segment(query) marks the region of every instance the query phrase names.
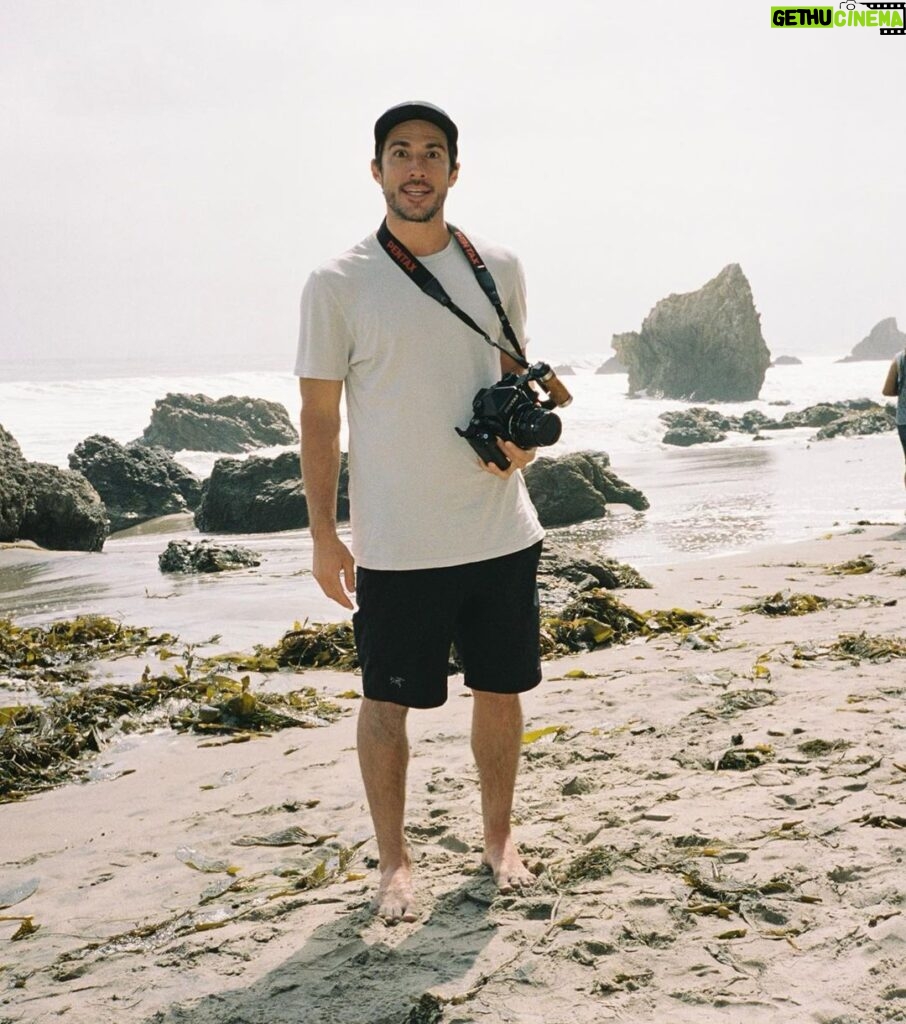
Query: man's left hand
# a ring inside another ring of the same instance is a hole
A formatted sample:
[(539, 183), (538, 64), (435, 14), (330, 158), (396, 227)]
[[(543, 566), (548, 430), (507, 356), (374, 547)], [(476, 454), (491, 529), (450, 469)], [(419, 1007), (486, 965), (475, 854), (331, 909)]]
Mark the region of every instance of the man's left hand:
[(478, 460), (480, 466), (488, 472), (502, 479), (507, 479), (517, 471), (525, 468), (535, 457), (536, 449), (521, 449), (511, 441), (507, 441), (497, 438), (497, 445), (511, 463), (505, 471), (493, 463), (485, 463), (482, 459)]

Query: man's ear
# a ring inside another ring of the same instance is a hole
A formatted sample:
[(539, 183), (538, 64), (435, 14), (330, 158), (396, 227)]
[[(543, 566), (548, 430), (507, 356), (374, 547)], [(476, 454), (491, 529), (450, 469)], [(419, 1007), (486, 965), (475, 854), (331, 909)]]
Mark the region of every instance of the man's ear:
[(372, 159), (371, 164), (371, 171), (373, 179), (380, 185), (382, 185), (382, 175), (380, 166), (376, 159)]
[(456, 163), (451, 170), (448, 182), (448, 185), (451, 186), (455, 184), (458, 178), (460, 168), (460, 164)]

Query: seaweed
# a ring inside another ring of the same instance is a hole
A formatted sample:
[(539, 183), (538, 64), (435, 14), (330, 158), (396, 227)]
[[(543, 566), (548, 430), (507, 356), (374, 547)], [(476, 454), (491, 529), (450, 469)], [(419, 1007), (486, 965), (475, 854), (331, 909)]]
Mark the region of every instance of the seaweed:
[(604, 589), (597, 588), (585, 592), (569, 603), (556, 615), (543, 617), (541, 623), (541, 642), (542, 656), (548, 658), (618, 643), (625, 643), (632, 639), (666, 633), (674, 633), (683, 636), (698, 630), (714, 621), (704, 613), (679, 608), (639, 612), (624, 603)]
[(738, 912), (743, 901), (771, 895), (788, 894), (794, 890), (792, 884), (782, 877), (778, 877), (761, 884), (750, 882), (737, 882), (716, 878), (708, 880), (695, 870), (689, 870), (682, 873), (683, 878), (692, 890), (692, 894), (714, 902), (707, 904), (686, 906), (687, 910), (693, 913), (713, 913), (721, 917), (727, 917), (726, 911)]
[[(77, 762), (83, 755), (103, 750), (105, 734), (118, 729), (125, 731), (147, 730), (162, 719), (175, 728), (200, 732), (255, 732), (292, 727), (311, 727), (335, 721), (344, 711), (309, 687), (283, 694), (250, 693), (248, 677), (238, 680), (210, 672), (193, 679), (184, 665), (178, 665), (175, 675), (152, 676), (147, 666), (138, 684), (107, 684), (76, 692), (51, 694), (45, 705), (16, 708), (0, 728), (0, 802), (14, 800), (65, 782), (84, 771)], [(186, 658), (191, 668), (194, 653), (189, 648)]]
[(882, 603), (880, 598), (872, 595), (862, 595), (850, 598), (825, 598), (819, 595), (803, 593), (790, 593), (786, 591), (780, 591), (772, 595), (761, 599), (753, 603), (742, 606), (741, 610), (745, 612), (754, 612), (770, 616), (798, 616), (813, 613), (829, 608), (854, 608), (869, 605), (877, 605)]
[(829, 564), (825, 567), (825, 571), (829, 574), (836, 575), (857, 575), (866, 574), (875, 571), (877, 566), (873, 558), (869, 553), (851, 560), (836, 564)]
[(848, 660), (858, 664), (862, 660), (877, 663), (885, 663), (893, 659), (906, 657), (906, 640), (895, 637), (868, 634), (863, 631), (856, 634), (847, 633), (839, 634), (838, 639), (827, 646), (798, 646), (794, 648), (793, 657), (798, 660), (814, 660), (823, 657), (839, 660)]
[(79, 682), (88, 678), (87, 663), (113, 656), (138, 655), (152, 647), (173, 642), (176, 638), (166, 633), (155, 635), (147, 627), (126, 626), (106, 616), (87, 615), (45, 626), (18, 626), (8, 619), (0, 619), (0, 671), (11, 677), (31, 680)]
[(232, 840), (232, 845), (243, 846), (260, 846), (283, 847), (297, 845), (309, 847), (323, 845), (326, 841), (335, 837), (335, 833), (327, 835), (315, 835), (298, 826), (292, 826), (273, 833), (261, 836), (251, 835), (245, 835)]
[(830, 650), (831, 657), (877, 662), (906, 657), (906, 641), (894, 637), (872, 636), (863, 632), (856, 634), (841, 634), (836, 642), (831, 645)]
[(292, 629), (288, 630), (274, 646), (256, 645), (254, 655), (236, 654), (217, 655), (207, 661), (214, 663), (225, 663), (234, 665), (238, 670), (270, 672), (285, 668), (330, 668), (346, 671), (352, 671), (359, 668), (352, 625), (348, 622), (309, 625), (307, 621), (303, 623), (295, 622)]
[(774, 757), (774, 752), (772, 746), (761, 744), (751, 748), (734, 747), (725, 751), (714, 766), (716, 770), (748, 771), (762, 766)]
[(617, 854), (615, 848), (600, 846), (592, 846), (571, 861), (563, 868), (556, 873), (557, 881), (562, 884), (567, 884), (597, 880), (611, 874), (617, 861)]
[(819, 611), (827, 607), (830, 603), (828, 599), (812, 594), (790, 593), (781, 591), (770, 596), (762, 598), (753, 603), (742, 606), (741, 610), (745, 612), (752, 612), (772, 616), (788, 615), (797, 616)]

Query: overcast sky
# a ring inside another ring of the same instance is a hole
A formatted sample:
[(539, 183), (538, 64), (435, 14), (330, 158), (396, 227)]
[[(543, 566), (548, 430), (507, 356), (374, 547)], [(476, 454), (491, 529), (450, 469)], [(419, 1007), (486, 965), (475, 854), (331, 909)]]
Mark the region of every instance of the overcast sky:
[(527, 270), (533, 355), (551, 359), (608, 350), (612, 333), (636, 329), (658, 298), (699, 288), (729, 262), (739, 262), (749, 279), (771, 353), (846, 354), (881, 317), (896, 316), (906, 330), (906, 117), (906, 37), (881, 37), (877, 29), (772, 30), (769, 0), (651, 0), (633, 5), (601, 0), (566, 0), (534, 6), (523, 0), (465, 0), (386, 5), (360, 0), (158, 0), (1, 0), (0, 5), (0, 343), (4, 356), (145, 356), (157, 350), (168, 364), (185, 352), (243, 366), (293, 364), (299, 292), (311, 267), (360, 240), (379, 223), (384, 204), (369, 171), (374, 120), (386, 107), (406, 99), (425, 98), (445, 107), (460, 126), (461, 175), (447, 202), (447, 217), (471, 233), (512, 245)]

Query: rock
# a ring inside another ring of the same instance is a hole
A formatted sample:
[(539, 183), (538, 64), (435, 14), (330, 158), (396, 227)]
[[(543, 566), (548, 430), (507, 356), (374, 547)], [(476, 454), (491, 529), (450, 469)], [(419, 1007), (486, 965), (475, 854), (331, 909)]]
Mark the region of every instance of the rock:
[(738, 423), (716, 411), (700, 407), (693, 407), (687, 410), (669, 411), (661, 414), (659, 418), (667, 424), (669, 429), (662, 439), (663, 443), (672, 445), (685, 447), (703, 443), (716, 443), (726, 439), (727, 431), (738, 428)]
[[(617, 355), (612, 355), (596, 370), (596, 374), (618, 374), (627, 372), (627, 368), (621, 361)], [(624, 337), (615, 335), (614, 340), (618, 337)]]
[[(267, 532), (302, 528), (309, 524), (307, 505), (301, 479), (298, 453), (286, 452), (274, 458), (253, 456), (244, 461), (233, 459), (217, 459), (210, 478), (204, 483), (201, 501), (195, 515), (195, 522), (199, 530), (244, 533)], [(337, 517), (340, 521), (349, 519), (347, 456), (343, 452), (338, 489)]]
[(895, 406), (890, 404), (869, 410), (850, 412), (839, 419), (821, 428), (815, 436), (815, 440), (822, 440), (840, 436), (855, 436), (887, 432), (896, 428), (896, 417)]
[(778, 357), (772, 362), (771, 366), (799, 365), (802, 365), (802, 360), (793, 356), (782, 355)]
[(0, 426), (0, 542), (32, 541), (43, 547), (60, 550), (100, 551), (109, 530), (105, 508), (98, 494), (81, 474), (40, 463), (27, 462), (14, 438)]
[(15, 438), (0, 425), (0, 541), (14, 541), (19, 539), (21, 526), (27, 508), (29, 488), (27, 463)]
[(759, 410), (752, 409), (745, 412), (736, 420), (738, 426), (734, 428), (746, 433), (757, 435), (761, 428), (771, 429), (772, 425), (776, 422)]
[(260, 447), (294, 444), (298, 442), (298, 433), (290, 421), (287, 410), (279, 403), (253, 398), (229, 396), (215, 400), (201, 394), (170, 394), (155, 403), (150, 423), (139, 440), (144, 445), (157, 445), (169, 451), (187, 450), (241, 453)]
[(575, 371), (573, 367), (567, 364), (561, 364), (553, 367), (553, 371), (558, 377), (575, 375)]
[(755, 309), (749, 283), (738, 264), (730, 264), (697, 292), (670, 296), (658, 302), (646, 318), (639, 333), (632, 332), (614, 336), (613, 345), (619, 358), (628, 368), (630, 393), (645, 391), (667, 397), (694, 400), (740, 401), (757, 398), (770, 360), (770, 354), (761, 332), (759, 315)]
[(906, 347), (906, 334), (898, 329), (896, 317), (889, 317), (879, 322), (873, 327), (868, 336), (854, 346), (850, 354), (837, 362), (847, 362), (891, 359)]
[(624, 482), (609, 470), (609, 457), (604, 452), (578, 452), (555, 458), (539, 457), (523, 471), (526, 484), (543, 526), (561, 526), (603, 516), (608, 503), (625, 503), (638, 510), (646, 510), (650, 505), (641, 492)]
[(727, 435), (713, 427), (701, 425), (696, 427), (680, 426), (672, 428), (665, 433), (662, 439), (662, 443), (676, 446), (687, 447), (703, 443), (715, 443), (725, 440)]
[(831, 403), (819, 403), (796, 412), (786, 413), (781, 420), (782, 424), (795, 427), (824, 427), (853, 413), (881, 409), (881, 405), (868, 398), (864, 398)]
[(109, 526), (105, 508), (97, 492), (81, 474), (42, 463), (29, 463), (29, 501), (20, 531), (20, 538), (33, 540), (42, 547), (59, 550), (101, 551), (109, 531)]
[(201, 495), (201, 480), (177, 463), (162, 447), (150, 447), (133, 442), (125, 446), (104, 435), (93, 435), (79, 443), (69, 458), (70, 468), (82, 473), (99, 493), (106, 506), (112, 532), (119, 531), (157, 517), (192, 510), (198, 505)]
[(538, 585), (544, 609), (558, 610), (585, 590), (601, 588), (610, 590), (623, 588), (642, 589), (650, 588), (651, 584), (633, 567), (601, 555), (590, 547), (585, 547), (572, 541), (549, 534), (545, 539), (538, 571)]
[(728, 431), (744, 432), (754, 435), (754, 440), (766, 440), (760, 432), (807, 427), (820, 427), (813, 440), (821, 440), (839, 436), (853, 436), (887, 431), (895, 427), (895, 407), (891, 404), (883, 406), (870, 399), (864, 398), (831, 403), (819, 403), (799, 411), (786, 413), (781, 421), (773, 420), (759, 410), (749, 410), (739, 417), (727, 416), (716, 410), (699, 407), (662, 413), (659, 418), (671, 427), (662, 439), (664, 443), (683, 446), (724, 440)]
[(215, 545), (206, 540), (195, 543), (184, 540), (169, 542), (167, 548), (158, 557), (160, 572), (188, 574), (214, 573), (260, 565), (260, 555), (256, 552), (239, 547), (228, 547)]

